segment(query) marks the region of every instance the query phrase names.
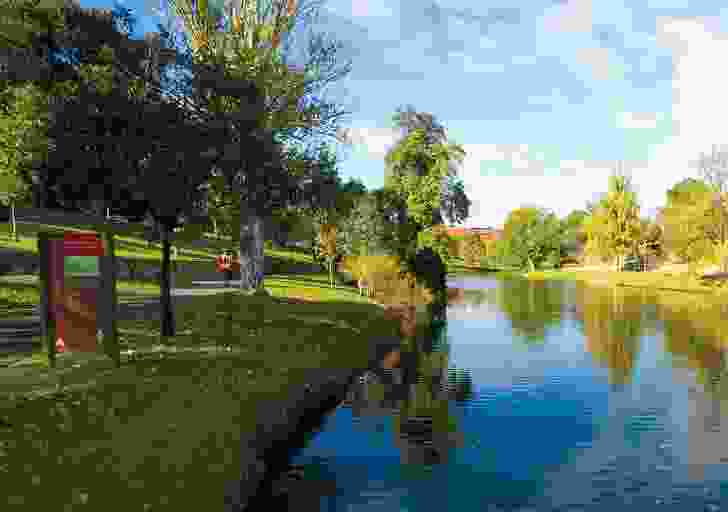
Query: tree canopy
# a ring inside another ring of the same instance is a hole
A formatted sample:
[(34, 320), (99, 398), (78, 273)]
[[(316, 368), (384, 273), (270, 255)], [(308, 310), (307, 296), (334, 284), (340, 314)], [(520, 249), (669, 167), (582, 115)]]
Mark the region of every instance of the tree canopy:
[(563, 234), (562, 224), (554, 213), (544, 209), (532, 207), (523, 207), (510, 212), (504, 225), (504, 238), (508, 238), (508, 248), (511, 257), (520, 268), (528, 268), (533, 271), (547, 264), (552, 267), (558, 266), (561, 254), (560, 247)]

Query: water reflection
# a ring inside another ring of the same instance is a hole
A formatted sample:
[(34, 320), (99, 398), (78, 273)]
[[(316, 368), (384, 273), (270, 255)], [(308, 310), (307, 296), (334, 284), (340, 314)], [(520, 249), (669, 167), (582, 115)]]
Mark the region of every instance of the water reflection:
[[(725, 417), (728, 388), (725, 350), (726, 306), (720, 302), (678, 294), (660, 294), (632, 288), (587, 286), (581, 283), (510, 280), (455, 287), (449, 294), (451, 313), (471, 307), (469, 315), (451, 314), (449, 320), (420, 331), (351, 389), (346, 401), (298, 460), (305, 466), (315, 460), (337, 478), (338, 499), (320, 510), (348, 510), (353, 504), (372, 511), (365, 498), (374, 486), (393, 510), (436, 510), (444, 508), (490, 510), (584, 510), (599, 509), (640, 510), (717, 510), (728, 505), (721, 493), (728, 491), (728, 448)], [(377, 432), (377, 444), (370, 445), (349, 427), (353, 421), (358, 431)], [(357, 485), (342, 482), (353, 466), (369, 468), (357, 473)], [(538, 350), (520, 350), (524, 343)]]
[(562, 316), (563, 304), (563, 287), (560, 283), (544, 281), (531, 281), (524, 279), (503, 280), (495, 295), (495, 303), (507, 317), (515, 335), (531, 344), (544, 342), (547, 329), (559, 325)]
[(401, 464), (430, 466), (445, 463), (450, 448), (456, 445), (458, 440), (457, 423), (450, 410), (450, 401), (462, 402), (472, 397), (472, 381), (466, 372), (453, 371), (449, 367), (449, 347), (446, 331), (446, 321), (434, 314), (438, 322), (420, 328), (417, 336), (403, 340), (400, 349), (385, 357), (384, 365), (373, 372), (366, 373), (360, 385), (354, 386), (350, 391), (344, 404), (350, 407), (355, 418), (389, 415), (393, 418), (392, 428), (393, 444), (399, 448)]
[(584, 340), (584, 349), (591, 354), (595, 362), (608, 368), (610, 383), (621, 387), (629, 382), (634, 368), (635, 359), (640, 349), (640, 338), (644, 330), (644, 316), (642, 312), (644, 297), (632, 289), (613, 287), (589, 287), (581, 283), (575, 283), (575, 295), (576, 316), (580, 322)]

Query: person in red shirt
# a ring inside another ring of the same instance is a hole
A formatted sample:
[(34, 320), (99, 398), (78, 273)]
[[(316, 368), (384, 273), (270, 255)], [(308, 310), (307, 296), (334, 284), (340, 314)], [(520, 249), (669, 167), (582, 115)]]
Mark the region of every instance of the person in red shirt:
[(229, 287), (229, 283), (232, 279), (234, 262), (233, 259), (234, 253), (230, 250), (226, 250), (224, 254), (217, 257), (217, 263), (218, 269), (224, 273), (225, 287)]

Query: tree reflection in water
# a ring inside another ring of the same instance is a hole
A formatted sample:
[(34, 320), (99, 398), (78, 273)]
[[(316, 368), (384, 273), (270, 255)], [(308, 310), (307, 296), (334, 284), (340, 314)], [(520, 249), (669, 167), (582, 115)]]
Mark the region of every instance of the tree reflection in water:
[(347, 402), (355, 416), (390, 415), (394, 420), (393, 429), (394, 443), (400, 450), (402, 465), (430, 466), (446, 462), (449, 449), (456, 445), (459, 438), (456, 422), (450, 411), (450, 400), (465, 400), (472, 396), (472, 380), (466, 372), (449, 371), (449, 345), (447, 339), (446, 305), (429, 305), (424, 321), (419, 321), (413, 336), (404, 337), (398, 350), (385, 357), (383, 365), (367, 375), (350, 391)]

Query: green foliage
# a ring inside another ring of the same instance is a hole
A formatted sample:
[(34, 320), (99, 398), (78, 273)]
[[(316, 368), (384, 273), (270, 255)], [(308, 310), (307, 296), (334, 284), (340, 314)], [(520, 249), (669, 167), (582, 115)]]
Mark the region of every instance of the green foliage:
[(465, 234), (464, 245), (464, 253), (463, 258), (466, 266), (473, 267), (478, 266), (481, 258), (484, 254), (484, 245), (480, 237), (477, 233), (469, 232)]
[(359, 198), (348, 215), (339, 224), (337, 234), (339, 238), (338, 243), (342, 254), (353, 256), (364, 256), (382, 254), (384, 250), (384, 235), (388, 227), (385, 223), (383, 213), (378, 207), (376, 197), (370, 194)]
[(578, 247), (586, 242), (586, 238), (584, 234), (583, 227), (584, 221), (588, 215), (588, 212), (584, 210), (574, 210), (565, 217), (562, 221), (562, 225), (564, 230), (562, 242), (562, 253), (570, 253), (576, 251)]
[(586, 252), (605, 258), (618, 257), (618, 265), (621, 266), (621, 260), (626, 254), (634, 252), (638, 244), (640, 231), (639, 210), (636, 193), (632, 190), (631, 183), (625, 176), (614, 174), (609, 179), (609, 190), (601, 199), (585, 221), (584, 226), (587, 237)]
[(696, 262), (707, 259), (712, 260), (716, 259), (716, 250), (725, 240), (725, 226), (724, 209), (713, 202), (715, 189), (701, 180), (689, 178), (678, 183), (667, 192), (667, 204), (662, 210), (662, 220), (664, 227), (664, 243), (666, 250), (689, 262)]
[(533, 271), (547, 263), (557, 261), (560, 257), (560, 249), (563, 233), (563, 228), (561, 223), (554, 213), (539, 209), (529, 207), (516, 209), (510, 213), (504, 227), (504, 238), (509, 241), (502, 246), (510, 253), (510, 259), (520, 268), (528, 268)]
[(439, 255), (446, 268), (449, 260), (449, 249), (451, 241), (446, 229), (445, 226), (440, 225), (427, 228), (418, 233), (417, 249), (421, 249), (427, 247), (431, 248), (435, 253)]
[(386, 164), (394, 172), (388, 177), (386, 186), (398, 194), (405, 202), (408, 216), (421, 226), (429, 226), (433, 224), (433, 212), (440, 209), (442, 205), (442, 182), (451, 175), (451, 162), (462, 162), (466, 154), (460, 145), (452, 144), (428, 144), (424, 130), (418, 129), (411, 132), (401, 141), (390, 150), (385, 159)]

